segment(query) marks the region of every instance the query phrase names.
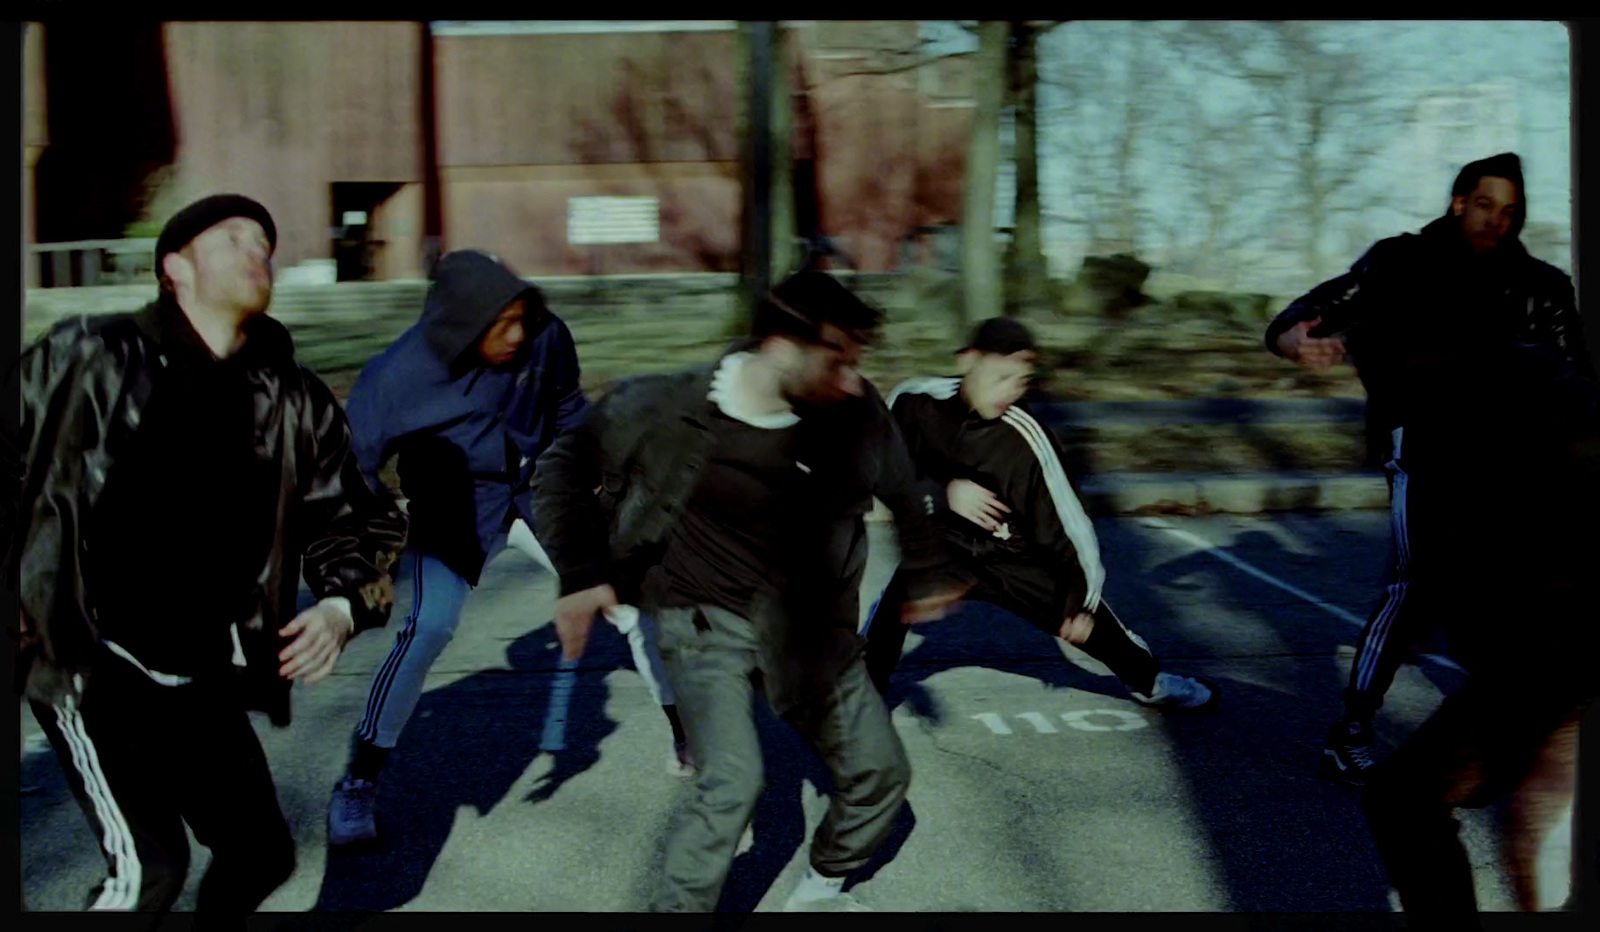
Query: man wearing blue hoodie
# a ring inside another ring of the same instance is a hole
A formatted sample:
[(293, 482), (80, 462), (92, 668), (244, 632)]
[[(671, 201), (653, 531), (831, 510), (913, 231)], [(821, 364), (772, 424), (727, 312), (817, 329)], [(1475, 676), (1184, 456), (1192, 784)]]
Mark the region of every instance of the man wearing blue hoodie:
[[(413, 604), (387, 659), (377, 671), (356, 739), (350, 771), (335, 787), (329, 811), (329, 843), (339, 845), (376, 839), (374, 809), (377, 775), (419, 700), (425, 675), (454, 634), (467, 593), (477, 585), (484, 566), (509, 544), (548, 568), (551, 564), (534, 537), (528, 495), (534, 462), (553, 439), (583, 421), (589, 406), (579, 384), (579, 363), (570, 330), (547, 308), (541, 293), (494, 257), (474, 250), (445, 254), (436, 266), (421, 319), (362, 371), (347, 404), (355, 452), (368, 483), (378, 489), (383, 466), (394, 455), (411, 525), (405, 568), (412, 574)], [(667, 713), (681, 748), (684, 740), (648, 631), (629, 616), (612, 619), (628, 636), (638, 667)]]

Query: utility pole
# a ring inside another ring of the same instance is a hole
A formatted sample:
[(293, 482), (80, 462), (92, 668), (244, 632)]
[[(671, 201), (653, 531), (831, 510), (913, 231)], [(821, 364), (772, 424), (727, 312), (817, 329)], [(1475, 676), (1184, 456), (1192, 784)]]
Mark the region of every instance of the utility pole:
[(772, 245), (772, 189), (773, 177), (772, 122), (773, 72), (776, 47), (776, 22), (763, 21), (742, 23), (747, 53), (748, 69), (743, 174), (744, 232), (741, 288), (745, 315), (752, 315), (757, 300), (771, 288), (773, 252)]

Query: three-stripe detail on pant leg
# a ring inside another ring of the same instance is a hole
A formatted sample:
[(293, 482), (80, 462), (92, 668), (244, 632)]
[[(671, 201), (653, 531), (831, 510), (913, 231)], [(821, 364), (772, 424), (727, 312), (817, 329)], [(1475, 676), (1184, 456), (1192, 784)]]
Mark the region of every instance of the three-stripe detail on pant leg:
[(1401, 429), (1394, 432), (1395, 454), (1390, 464), (1394, 477), (1392, 515), (1391, 521), (1396, 550), (1395, 579), (1389, 586), (1385, 601), (1362, 643), (1357, 661), (1356, 687), (1359, 692), (1369, 689), (1395, 622), (1402, 608), (1408, 588), (1408, 567), (1410, 555), (1407, 508), (1408, 476), (1400, 464)]
[(371, 742), (376, 740), (380, 718), (393, 682), (416, 635), (418, 619), (423, 599), (423, 571), (421, 554), (413, 550), (413, 603), (404, 627), (397, 637), (395, 645), (375, 678), (363, 719), (356, 730), (359, 740)]
[(133, 836), (101, 768), (96, 750), (73, 700), (69, 697), (53, 707), (58, 726), (70, 753), (74, 767), (93, 806), (102, 836), (101, 842), (112, 862), (110, 875), (91, 909), (100, 910), (132, 911), (137, 908), (142, 884), (142, 870)]

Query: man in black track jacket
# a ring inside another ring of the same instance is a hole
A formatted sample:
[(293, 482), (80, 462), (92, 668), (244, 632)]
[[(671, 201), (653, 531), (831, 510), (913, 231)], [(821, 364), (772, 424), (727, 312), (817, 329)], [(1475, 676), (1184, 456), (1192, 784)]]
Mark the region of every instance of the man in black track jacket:
[[(977, 583), (965, 599), (993, 604), (1076, 646), (1107, 665), (1142, 703), (1166, 710), (1214, 709), (1217, 687), (1163, 671), (1144, 641), (1124, 626), (1103, 599), (1104, 570), (1093, 526), (1067, 480), (1054, 436), (1019, 402), (1033, 373), (1037, 347), (1026, 326), (1010, 318), (996, 318), (980, 324), (959, 357), (964, 377), (914, 379), (897, 387), (888, 400), (917, 470), (919, 502)], [(905, 597), (903, 576), (895, 573), (868, 624), (868, 668), (880, 693), (887, 694), (890, 677), (899, 659), (908, 628), (895, 616)]]
[[(1425, 455), (1406, 434), (1415, 422), (1463, 403), (1433, 389), (1452, 380), (1429, 361), (1474, 359), (1467, 347), (1492, 342), (1541, 346), (1583, 376), (1594, 377), (1570, 279), (1558, 269), (1529, 255), (1518, 238), (1526, 216), (1526, 196), (1519, 157), (1507, 153), (1466, 165), (1456, 179), (1448, 211), (1419, 231), (1379, 241), (1344, 274), (1321, 285), (1290, 304), (1266, 329), (1268, 349), (1307, 368), (1324, 368), (1351, 358), (1367, 391), (1369, 454), (1385, 465), (1391, 489), (1393, 552), (1385, 593), (1362, 632), (1345, 697), (1345, 718), (1330, 729), (1323, 759), (1336, 779), (1360, 787), (1371, 764), (1372, 722), (1407, 650), (1426, 634), (1408, 621), (1413, 562), (1424, 557), (1413, 546), (1413, 533), (1430, 501), (1444, 507), (1464, 506), (1471, 498), (1431, 495), (1416, 501), (1414, 455)], [(1509, 377), (1504, 371), (1482, 370), (1472, 376), (1497, 383)], [(1447, 481), (1435, 471), (1425, 481)]]

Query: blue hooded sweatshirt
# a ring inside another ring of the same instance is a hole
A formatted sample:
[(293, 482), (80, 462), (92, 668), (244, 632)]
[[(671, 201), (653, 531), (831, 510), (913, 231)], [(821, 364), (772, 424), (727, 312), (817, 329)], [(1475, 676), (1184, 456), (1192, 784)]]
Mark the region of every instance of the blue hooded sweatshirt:
[[(545, 304), (542, 294), (493, 257), (477, 251), (457, 251), (439, 259), (420, 320), (362, 370), (346, 406), (356, 456), (369, 485), (380, 488), (379, 474), (390, 456), (398, 456), (397, 470), (410, 517), (409, 546), (436, 557), (475, 587), (491, 545), (519, 516), (533, 526), (528, 490), (535, 462), (556, 436), (582, 422), (589, 406), (579, 384), (579, 363), (570, 330)], [(525, 339), (515, 359), (505, 365), (491, 368), (477, 350), (484, 333), (506, 307), (519, 297), (525, 301)]]

